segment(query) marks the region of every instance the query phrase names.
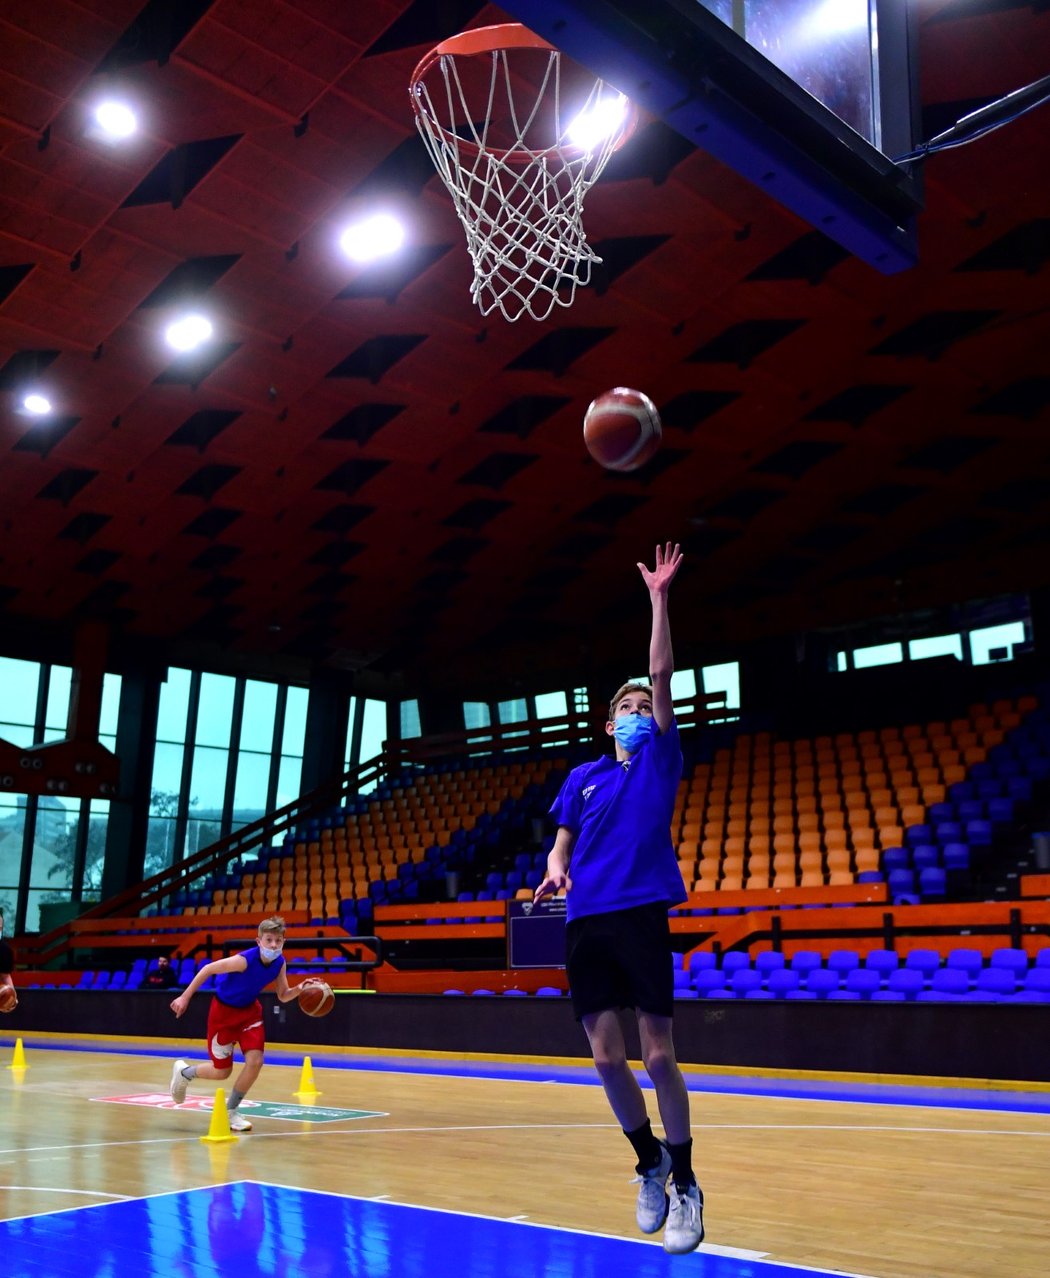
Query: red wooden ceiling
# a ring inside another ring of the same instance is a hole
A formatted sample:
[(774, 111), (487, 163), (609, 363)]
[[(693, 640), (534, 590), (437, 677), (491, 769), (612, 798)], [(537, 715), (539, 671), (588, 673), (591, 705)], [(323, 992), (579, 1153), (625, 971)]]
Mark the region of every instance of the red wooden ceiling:
[[(648, 120), (587, 199), (587, 232), (607, 262), (596, 283), (545, 323), (483, 319), (471, 303), (464, 235), (414, 132), (405, 84), (422, 51), (459, 26), (506, 20), (494, 6), (421, 0), (186, 0), (177, 6), (140, 0), (9, 0), (0, 14), (0, 621), (9, 634), (69, 629), (84, 616), (106, 618), (118, 643), (266, 670), (326, 663), (388, 680), (539, 684), (636, 643), (646, 599), (634, 566), (661, 539), (681, 540), (689, 557), (673, 601), (679, 659), (757, 637), (1047, 584), (1050, 194), (1046, 108), (927, 164), (918, 267), (888, 278), (860, 263), (658, 122)], [(922, 7), (922, 95), (928, 133), (1046, 73), (1050, 17), (1044, 5), (933, 0)], [(597, 391), (625, 382), (646, 390), (665, 413), (664, 448), (636, 477), (602, 473), (581, 447), (582, 413)], [(410, 221), (410, 253), (395, 268), (355, 268), (334, 249), (343, 221), (379, 201), (396, 204)], [(211, 367), (188, 369), (161, 345), (159, 328), (189, 293), (221, 319)], [(126, 148), (105, 147), (84, 135), (85, 112), (102, 86), (135, 95), (146, 127)], [(14, 411), (18, 392), (34, 378), (54, 395), (57, 419), (37, 424)]]

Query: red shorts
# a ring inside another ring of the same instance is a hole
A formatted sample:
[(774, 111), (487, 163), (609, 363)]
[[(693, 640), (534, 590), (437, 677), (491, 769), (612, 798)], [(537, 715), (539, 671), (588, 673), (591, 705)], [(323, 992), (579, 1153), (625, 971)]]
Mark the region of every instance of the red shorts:
[(209, 1010), (207, 1031), (209, 1056), (213, 1064), (220, 1069), (230, 1069), (235, 1046), (239, 1045), (243, 1054), (253, 1050), (263, 1051), (265, 1040), (262, 1005), (257, 999), (250, 1007), (240, 1008), (224, 1004), (217, 997), (213, 997)]

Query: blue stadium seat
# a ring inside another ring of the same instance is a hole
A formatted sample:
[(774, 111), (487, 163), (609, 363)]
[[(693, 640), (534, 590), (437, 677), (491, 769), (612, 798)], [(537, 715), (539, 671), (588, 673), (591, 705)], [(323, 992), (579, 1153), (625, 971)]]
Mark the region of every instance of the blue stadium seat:
[(995, 968), (1002, 968), (1011, 972), (1017, 977), (1021, 977), (1028, 971), (1029, 963), (1027, 952), (1023, 949), (1010, 947), (999, 947), (992, 952), (989, 962), (989, 966)]
[(959, 970), (965, 973), (969, 984), (975, 981), (977, 975), (984, 965), (983, 955), (979, 949), (965, 947), (957, 947), (949, 952), (945, 961), (945, 968)]
[(905, 840), (909, 847), (913, 847), (919, 844), (928, 843), (934, 838), (933, 826), (927, 824), (917, 824), (908, 827), (905, 832)]
[(944, 967), (937, 970), (932, 975), (929, 989), (923, 990), (918, 994), (917, 999), (923, 1001), (958, 1001), (970, 991), (971, 985), (970, 979), (966, 972), (959, 968)]
[(814, 968), (807, 975), (805, 979), (805, 989), (819, 998), (826, 998), (833, 991), (839, 989), (841, 983), (840, 974), (835, 971), (831, 971), (825, 968)]
[(726, 975), (720, 968), (699, 969), (692, 973), (692, 986), (703, 996), (709, 996), (714, 991), (724, 988), (726, 980)]
[(1033, 967), (1024, 975), (1024, 991), (1030, 994), (1038, 994), (1041, 1001), (1050, 1001), (1050, 967)]
[(888, 949), (875, 949), (869, 951), (865, 959), (865, 967), (879, 973), (881, 979), (885, 979), (889, 973), (899, 968), (899, 957), (896, 951)]
[(721, 968), (727, 975), (733, 973), (739, 969), (750, 967), (750, 958), (748, 953), (744, 951), (728, 951), (721, 954)]
[(922, 870), (933, 867), (938, 867), (941, 863), (941, 852), (939, 846), (935, 844), (924, 844), (914, 847), (912, 861), (915, 872), (921, 873)]
[(993, 832), (992, 823), (987, 820), (971, 820), (966, 822), (965, 829), (965, 840), (973, 847), (986, 847), (991, 846), (993, 839)]
[(811, 950), (799, 950), (791, 957), (790, 966), (792, 970), (804, 976), (813, 970), (822, 966), (823, 960), (820, 952)]
[(830, 951), (828, 955), (826, 965), (829, 970), (836, 971), (842, 976), (860, 967), (861, 962), (859, 953), (855, 950), (842, 948)]
[(875, 1001), (885, 995), (898, 996), (909, 1001), (914, 1001), (920, 991), (924, 989), (926, 983), (922, 972), (913, 968), (903, 967), (888, 974), (885, 989), (874, 993), (871, 1000)]
[(932, 977), (932, 973), (941, 966), (941, 960), (938, 952), (930, 949), (916, 948), (909, 952), (905, 961), (905, 969), (919, 973), (926, 985)]
[(749, 991), (760, 989), (763, 983), (762, 974), (749, 967), (741, 967), (732, 972), (729, 982), (729, 986), (738, 997), (746, 996)]
[(863, 967), (859, 967), (847, 972), (845, 978), (845, 991), (865, 1000), (869, 1000), (875, 992), (881, 988), (882, 982), (880, 974), (875, 970)]
[(911, 870), (911, 855), (908, 849), (901, 847), (888, 847), (883, 850), (882, 857), (882, 867), (887, 876), (894, 872)]
[(945, 869), (939, 866), (931, 866), (921, 870), (919, 874), (919, 892), (922, 900), (943, 900), (947, 893), (947, 877)]
[(989, 800), (987, 807), (987, 816), (994, 827), (1010, 826), (1014, 820), (1014, 800), (1010, 798), (996, 798)]
[(786, 964), (785, 956), (779, 951), (768, 950), (760, 952), (754, 957), (754, 969), (761, 974), (766, 979), (771, 972), (784, 968)]
[(777, 998), (784, 998), (792, 991), (798, 991), (801, 981), (799, 973), (790, 968), (773, 969), (766, 978), (766, 989)]
[(712, 951), (696, 951), (689, 956), (689, 970), (691, 974), (701, 970), (717, 968), (717, 955)]
[(964, 827), (959, 821), (938, 823), (934, 831), (937, 842), (941, 844), (962, 841)]
[(1015, 974), (1007, 968), (990, 966), (982, 969), (978, 974), (973, 989), (966, 997), (973, 1001), (996, 1001), (1015, 992), (1017, 985)]
[(948, 843), (943, 846), (942, 851), (944, 867), (947, 871), (960, 872), (964, 871), (968, 872), (970, 867), (971, 849), (967, 843)]

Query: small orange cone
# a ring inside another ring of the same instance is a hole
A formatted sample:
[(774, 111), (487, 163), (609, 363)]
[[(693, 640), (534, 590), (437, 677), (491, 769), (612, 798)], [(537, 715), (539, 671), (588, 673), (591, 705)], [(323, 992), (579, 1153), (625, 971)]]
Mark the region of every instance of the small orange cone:
[(299, 1087), (292, 1095), (301, 1099), (318, 1097), (321, 1093), (315, 1085), (312, 1068), (311, 1058), (306, 1056), (303, 1063)]
[(22, 1038), (18, 1037), (14, 1048), (13, 1055), (9, 1068), (13, 1070), (23, 1070), (28, 1068)]
[(230, 1129), (224, 1091), (220, 1089), (215, 1094), (209, 1130), (208, 1134), (199, 1138), (203, 1143), (222, 1143), (235, 1141), (239, 1138)]

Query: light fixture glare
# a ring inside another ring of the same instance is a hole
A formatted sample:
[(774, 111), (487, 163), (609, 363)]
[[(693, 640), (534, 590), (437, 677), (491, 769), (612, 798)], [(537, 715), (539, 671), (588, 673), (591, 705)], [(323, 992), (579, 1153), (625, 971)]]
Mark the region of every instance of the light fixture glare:
[(96, 106), (94, 113), (95, 123), (105, 136), (115, 140), (120, 140), (132, 136), (137, 130), (138, 125), (136, 113), (126, 103), (112, 99), (107, 99)]
[(370, 216), (347, 227), (342, 234), (339, 241), (341, 249), (351, 260), (361, 263), (367, 263), (396, 253), (403, 243), (405, 236), (404, 228), (400, 221), (390, 214), (382, 213)]
[(191, 352), (209, 340), (213, 332), (213, 325), (204, 315), (193, 313), (182, 316), (171, 323), (165, 331), (165, 339), (172, 348), (181, 353)]
[(31, 392), (24, 395), (22, 403), (23, 410), (28, 414), (34, 416), (45, 416), (51, 413), (52, 405), (49, 399), (44, 395), (38, 392)]

